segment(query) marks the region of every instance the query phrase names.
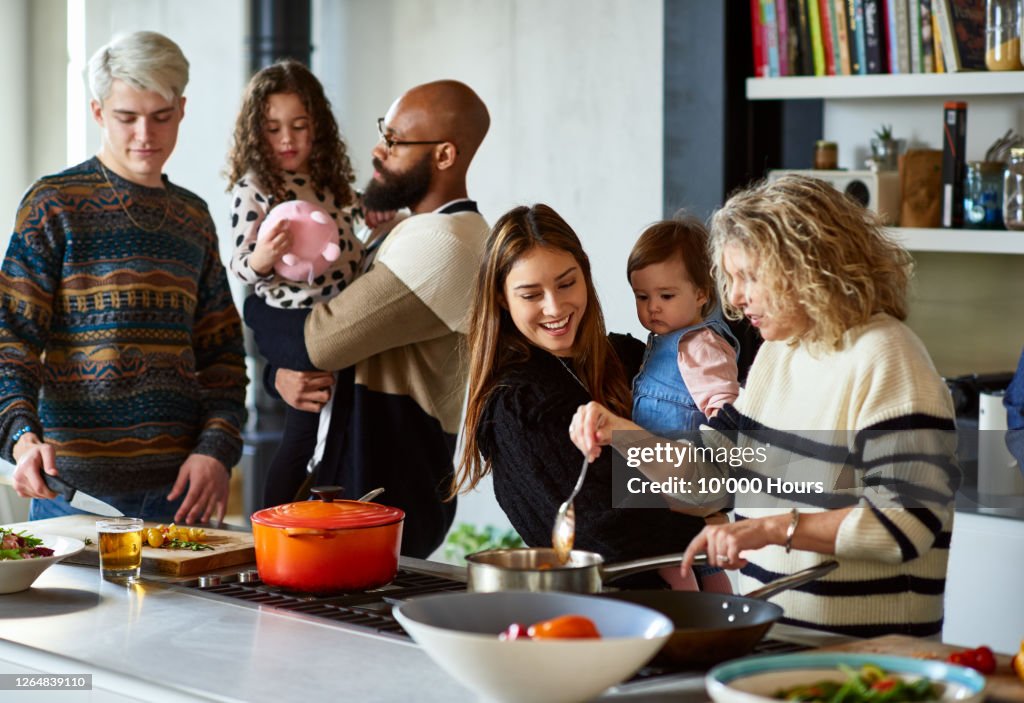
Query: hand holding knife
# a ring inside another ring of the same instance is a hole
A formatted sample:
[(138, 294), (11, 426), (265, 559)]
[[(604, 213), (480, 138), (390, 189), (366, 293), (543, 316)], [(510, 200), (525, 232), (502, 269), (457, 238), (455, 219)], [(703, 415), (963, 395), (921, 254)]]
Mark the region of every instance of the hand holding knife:
[(63, 496), (71, 506), (92, 514), (111, 517), (119, 517), (125, 514), (113, 506), (101, 500), (78, 489), (60, 477), (47, 474), (43, 472), (42, 476), (50, 489)]

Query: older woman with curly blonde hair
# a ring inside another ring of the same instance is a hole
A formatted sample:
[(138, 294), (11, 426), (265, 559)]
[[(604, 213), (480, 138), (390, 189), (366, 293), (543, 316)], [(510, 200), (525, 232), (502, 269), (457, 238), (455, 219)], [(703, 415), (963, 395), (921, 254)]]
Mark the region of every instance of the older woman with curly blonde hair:
[[(769, 457), (785, 456), (781, 464), (746, 458), (742, 467), (696, 452), (688, 462), (646, 462), (638, 468), (655, 481), (674, 476), (693, 481), (730, 475), (749, 480), (736, 486), (768, 485), (767, 477), (812, 477), (823, 489), (800, 493), (737, 491), (734, 523), (706, 527), (688, 546), (684, 571), (697, 553), (706, 553), (710, 564), (740, 570), (741, 592), (835, 556), (841, 565), (831, 576), (777, 597), (787, 622), (861, 637), (896, 632), (928, 636), (941, 632), (944, 588), (953, 515), (953, 496), (960, 480), (955, 457), (954, 412), (950, 396), (920, 340), (903, 323), (912, 262), (907, 252), (889, 239), (876, 216), (820, 180), (792, 175), (736, 193), (711, 219), (711, 247), (717, 283), (728, 315), (747, 318), (765, 339), (738, 399), (718, 413), (696, 441), (700, 448), (743, 445), (767, 448)], [(621, 455), (637, 457), (637, 448), (660, 441), (595, 402), (578, 408), (569, 430), (576, 447), (592, 458), (608, 443)], [(678, 491), (674, 497), (685, 502), (693, 498)]]

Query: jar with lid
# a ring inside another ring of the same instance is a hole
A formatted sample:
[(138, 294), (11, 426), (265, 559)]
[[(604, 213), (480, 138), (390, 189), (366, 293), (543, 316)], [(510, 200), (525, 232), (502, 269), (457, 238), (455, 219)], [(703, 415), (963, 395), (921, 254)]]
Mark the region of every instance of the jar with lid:
[(1013, 148), (1004, 173), (1003, 188), (1003, 215), (1006, 228), (1012, 230), (1024, 231), (1024, 148)]
[(1021, 13), (1021, 0), (986, 0), (986, 68), (991, 71), (1004, 71), (1021, 70), (1022, 66), (1020, 17)]
[(814, 169), (821, 170), (836, 170), (838, 167), (838, 148), (836, 142), (824, 140), (819, 140), (815, 142), (814, 161)]

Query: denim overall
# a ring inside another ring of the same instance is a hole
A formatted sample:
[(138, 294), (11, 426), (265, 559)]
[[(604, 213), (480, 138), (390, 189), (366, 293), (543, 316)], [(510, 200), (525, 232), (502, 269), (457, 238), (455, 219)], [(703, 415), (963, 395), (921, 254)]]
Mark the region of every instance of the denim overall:
[(653, 434), (671, 439), (682, 437), (687, 432), (697, 431), (707, 420), (694, 401), (680, 374), (678, 362), (678, 347), (681, 337), (691, 331), (708, 328), (726, 339), (733, 347), (738, 358), (739, 342), (721, 317), (720, 309), (716, 309), (703, 322), (662, 335), (649, 334), (642, 366), (633, 381), (633, 421)]

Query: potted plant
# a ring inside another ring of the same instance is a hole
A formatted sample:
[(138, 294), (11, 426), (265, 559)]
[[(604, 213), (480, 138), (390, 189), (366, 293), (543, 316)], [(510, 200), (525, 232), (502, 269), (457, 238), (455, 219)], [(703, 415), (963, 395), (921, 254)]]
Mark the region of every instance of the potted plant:
[(896, 170), (898, 166), (898, 159), (904, 140), (893, 139), (892, 124), (882, 124), (874, 133), (875, 137), (871, 139), (872, 156), (868, 165), (875, 170)]

